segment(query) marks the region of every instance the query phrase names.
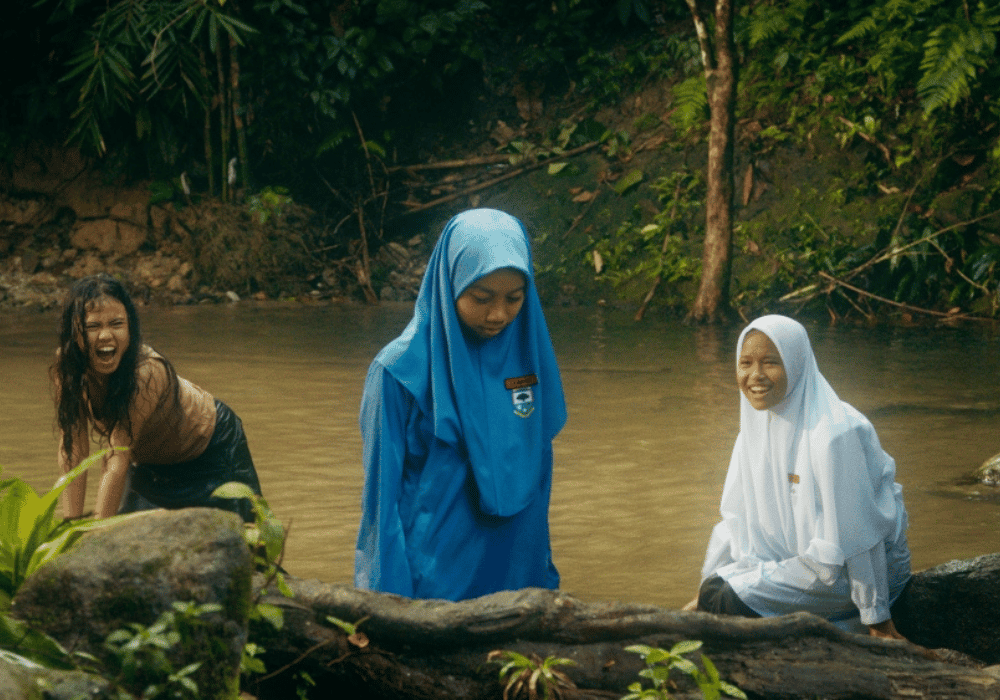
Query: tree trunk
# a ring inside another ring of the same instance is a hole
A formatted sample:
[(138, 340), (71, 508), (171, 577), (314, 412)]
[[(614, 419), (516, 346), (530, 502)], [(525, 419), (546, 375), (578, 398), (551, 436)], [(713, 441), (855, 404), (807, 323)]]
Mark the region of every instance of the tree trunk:
[[(752, 700), (779, 698), (1000, 698), (1000, 668), (989, 669), (960, 652), (976, 655), (982, 662), (1000, 663), (1000, 643), (995, 632), (1000, 622), (1000, 553), (964, 562), (955, 562), (915, 575), (896, 626), (913, 641), (926, 647), (950, 646), (932, 653), (913, 643), (845, 633), (820, 618), (804, 613), (769, 619), (744, 619), (615, 602), (586, 604), (564, 593), (538, 589), (499, 593), (468, 601), (416, 600), (290, 577), (294, 598), (269, 597), (268, 601), (282, 607), (286, 618), (280, 631), (263, 622), (251, 623), (250, 640), (266, 648), (264, 659), (271, 677), (248, 689), (262, 700), (289, 697), (296, 673), (305, 672), (317, 685), (310, 697), (500, 699), (499, 665), (486, 662), (490, 650), (511, 650), (521, 654), (572, 659), (576, 665), (558, 666), (578, 687), (562, 698), (621, 698), (644, 666), (638, 655), (625, 649), (634, 643), (669, 648), (680, 640), (702, 640), (704, 653), (717, 666), (722, 678), (740, 687)], [(670, 678), (678, 682), (677, 698), (702, 697), (684, 675), (675, 671)], [(329, 620), (330, 616), (355, 625), (362, 634), (349, 637)]]
[(707, 90), (711, 119), (707, 172), (706, 224), (701, 283), (689, 317), (690, 322), (711, 323), (724, 319), (727, 314), (731, 267), (732, 235), (732, 216), (734, 185), (733, 165), (735, 106), (737, 79), (737, 68), (733, 30), (734, 0), (716, 0), (714, 47), (694, 0), (687, 0), (693, 15), (705, 65)]

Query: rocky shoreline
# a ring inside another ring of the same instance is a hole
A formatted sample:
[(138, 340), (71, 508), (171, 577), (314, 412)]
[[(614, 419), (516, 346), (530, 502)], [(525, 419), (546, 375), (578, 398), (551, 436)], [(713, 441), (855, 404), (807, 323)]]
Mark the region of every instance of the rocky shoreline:
[[(123, 281), (138, 304), (158, 306), (233, 303), (249, 298), (259, 300), (276, 299), (315, 302), (339, 302), (365, 299), (358, 276), (351, 266), (342, 264), (331, 265), (318, 261), (302, 266), (302, 273), (297, 278), (282, 274), (280, 284), (226, 283), (200, 273), (197, 257), (183, 245), (160, 240), (156, 246), (150, 244), (152, 230), (142, 231), (141, 248), (122, 250), (115, 235), (110, 234), (93, 245), (72, 245), (81, 241), (71, 228), (61, 234), (45, 238), (44, 234), (24, 235), (5, 256), (0, 240), (0, 309), (24, 312), (42, 312), (60, 307), (69, 288), (79, 279), (102, 272), (110, 274)], [(381, 301), (411, 301), (416, 298), (427, 260), (424, 237), (417, 235), (404, 242), (389, 242), (383, 245), (369, 263), (379, 273), (373, 289)], [(236, 259), (246, 253), (234, 249), (229, 254)], [(70, 247), (59, 247), (59, 241), (69, 238)], [(0, 198), (0, 222), (3, 222), (3, 202)]]
[(79, 278), (105, 271), (124, 281), (139, 304), (167, 305), (234, 302), (243, 299), (357, 300), (376, 299), (403, 301), (415, 299), (429, 251), (422, 235), (405, 241), (384, 243), (370, 258), (348, 242), (332, 247), (329, 226), (312, 210), (289, 200), (266, 204), (233, 204), (176, 194), (168, 199), (157, 198), (151, 183), (107, 183), (107, 176), (74, 149), (38, 144), (19, 152), (10, 169), (0, 172), (0, 308), (42, 312), (59, 306), (67, 289)]
[[(41, 253), (32, 250), (0, 260), (0, 309), (24, 312), (42, 312), (60, 307), (68, 290), (78, 279), (105, 271), (124, 282), (139, 305), (180, 305), (234, 303), (250, 298), (260, 301), (270, 299), (290, 299), (313, 302), (338, 302), (355, 300), (357, 283), (334, 268), (319, 269), (297, 281), (286, 281), (286, 288), (276, 294), (259, 291), (242, 294), (234, 289), (200, 282), (191, 261), (175, 255), (152, 252), (139, 252), (123, 257), (101, 254), (95, 251), (69, 248), (59, 252)], [(382, 247), (375, 259), (386, 279), (376, 289), (381, 301), (412, 301), (416, 296), (426, 264), (426, 256), (422, 249), (422, 237), (416, 236), (407, 245), (391, 242)]]

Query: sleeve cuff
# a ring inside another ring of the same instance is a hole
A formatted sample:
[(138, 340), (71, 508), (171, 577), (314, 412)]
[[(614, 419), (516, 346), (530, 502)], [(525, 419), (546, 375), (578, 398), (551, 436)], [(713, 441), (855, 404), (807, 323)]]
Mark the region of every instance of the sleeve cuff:
[(864, 608), (859, 608), (860, 620), (864, 625), (872, 625), (891, 619), (890, 608), (886, 605), (876, 605), (876, 606)]

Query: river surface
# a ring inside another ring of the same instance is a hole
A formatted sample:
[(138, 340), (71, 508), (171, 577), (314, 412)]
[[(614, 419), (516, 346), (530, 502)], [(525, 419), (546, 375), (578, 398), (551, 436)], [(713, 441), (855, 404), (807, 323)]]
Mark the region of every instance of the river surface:
[[(623, 600), (677, 607), (693, 597), (738, 425), (738, 397), (734, 375), (736, 329), (704, 329), (648, 319), (636, 325), (626, 312), (597, 309), (550, 309), (547, 314), (563, 377), (571, 417), (555, 444), (555, 472), (550, 515), (554, 560), (562, 575), (562, 588), (585, 600)], [(290, 529), (284, 565), (291, 574), (331, 582), (351, 582), (362, 483), (361, 444), (357, 416), (364, 376), (374, 354), (405, 327), (413, 307), (405, 303), (377, 306), (237, 305), (139, 309), (146, 340), (173, 361), (179, 373), (227, 402), (242, 417), (267, 501)], [(909, 538), (915, 570), (1000, 550), (1000, 499), (987, 488), (960, 484), (962, 478), (1000, 448), (1000, 337), (994, 329), (864, 329), (808, 325), (820, 368), (841, 396), (871, 418), (885, 448), (896, 460), (910, 519)], [(56, 440), (48, 370), (56, 343), (56, 315), (0, 313), (0, 462), (6, 476), (20, 476), (42, 492), (56, 479)], [(96, 480), (91, 478), (87, 507), (92, 507)]]

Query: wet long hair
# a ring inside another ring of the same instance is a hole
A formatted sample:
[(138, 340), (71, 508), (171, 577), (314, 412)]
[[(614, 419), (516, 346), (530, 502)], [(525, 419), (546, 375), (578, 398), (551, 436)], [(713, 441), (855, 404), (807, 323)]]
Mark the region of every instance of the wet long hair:
[[(108, 274), (103, 273), (81, 279), (73, 285), (63, 306), (59, 329), (59, 350), (51, 371), (56, 387), (56, 408), (58, 428), (62, 431), (62, 448), (68, 458), (72, 458), (75, 428), (82, 425), (86, 429), (90, 418), (102, 436), (109, 437), (118, 426), (124, 426), (131, 440), (133, 436), (130, 413), (139, 388), (138, 367), (147, 355), (143, 344), (139, 319), (134, 303), (122, 283)], [(86, 314), (102, 296), (118, 300), (126, 310), (130, 342), (117, 369), (108, 378), (105, 396), (98, 404), (87, 390), (87, 372), (89, 368), (90, 342), (85, 329)], [(179, 389), (175, 370), (165, 358), (155, 357), (165, 366), (171, 391), (166, 392), (177, 402)], [(103, 430), (98, 429), (97, 421), (103, 426)]]

